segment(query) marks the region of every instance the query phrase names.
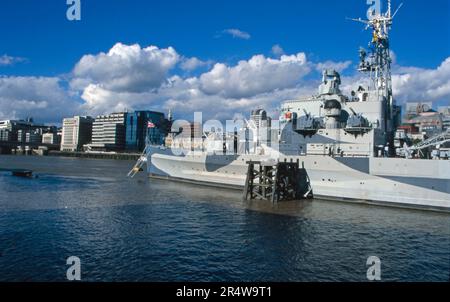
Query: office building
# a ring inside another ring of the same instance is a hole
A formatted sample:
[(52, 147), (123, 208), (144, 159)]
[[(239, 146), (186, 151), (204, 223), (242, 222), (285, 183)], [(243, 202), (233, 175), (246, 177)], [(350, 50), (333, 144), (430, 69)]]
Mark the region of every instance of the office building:
[(446, 130), (450, 129), (450, 106), (443, 106), (438, 108), (438, 112), (442, 115), (442, 118), (443, 128)]
[(167, 121), (165, 118), (163, 113), (151, 111), (138, 111), (127, 114), (126, 123), (126, 150), (132, 152), (143, 151), (145, 147), (147, 135), (148, 136), (150, 143), (156, 145), (164, 143), (164, 138), (167, 132)]
[(42, 135), (42, 144), (51, 145), (59, 145), (61, 142), (61, 136), (56, 133), (46, 133)]
[(6, 129), (0, 129), (0, 141), (7, 142), (13, 141), (12, 140), (12, 132), (10, 130)]
[(17, 142), (20, 143), (38, 144), (41, 143), (42, 137), (39, 130), (22, 130), (22, 129), (17, 131)]
[[(8, 120), (0, 121), (0, 130), (4, 130), (4, 137), (8, 136), (10, 142), (19, 142), (23, 143), (26, 142), (26, 137), (27, 133), (31, 133), (28, 135), (29, 139), (33, 136), (33, 141), (37, 135), (41, 135), (44, 133), (52, 132), (56, 132), (57, 130), (55, 126), (48, 126), (34, 123), (33, 119), (30, 118), (26, 120)], [(6, 134), (5, 130), (6, 130), (10, 133)]]
[(70, 151), (68, 152), (81, 151), (84, 144), (87, 144), (91, 142), (92, 132), (93, 118), (89, 117), (76, 116), (72, 118), (65, 118), (63, 121), (63, 125), (61, 141), (61, 151)]
[(92, 143), (88, 144), (85, 146), (88, 151), (104, 151), (108, 152), (110, 151), (119, 152), (125, 150), (126, 134), (126, 121), (128, 113), (123, 112), (121, 113), (114, 113), (107, 115), (103, 115), (96, 117), (92, 127)]
[(259, 109), (251, 112), (251, 118), (250, 118), (255, 124), (257, 128), (271, 127), (271, 118), (269, 117), (268, 116), (266, 111), (261, 109)]
[(42, 137), (39, 131), (33, 130), (35, 131), (27, 131), (25, 134), (25, 143), (36, 144), (40, 144), (42, 140)]

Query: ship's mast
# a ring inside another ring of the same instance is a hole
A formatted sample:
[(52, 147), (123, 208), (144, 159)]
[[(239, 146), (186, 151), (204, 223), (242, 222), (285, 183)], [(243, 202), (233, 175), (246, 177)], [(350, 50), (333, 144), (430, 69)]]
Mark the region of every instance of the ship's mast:
[(389, 35), (393, 22), (395, 16), (403, 4), (392, 14), (391, 7), (391, 0), (388, 0), (388, 5), (386, 13), (382, 13), (380, 9), (369, 9), (368, 20), (360, 19), (350, 19), (366, 25), (366, 30), (372, 30), (372, 39), (369, 43), (369, 55), (366, 50), (362, 48), (360, 50), (360, 62), (358, 70), (369, 75), (371, 82), (371, 90), (376, 91), (378, 98), (386, 103), (385, 122), (385, 130), (390, 141), (395, 131), (394, 119), (396, 105), (393, 97), (392, 88), (391, 66), (392, 62), (390, 50), (390, 42)]
[(370, 11), (370, 15), (368, 20), (358, 19), (350, 19), (352, 20), (366, 24), (366, 30), (371, 29), (372, 31), (372, 39), (369, 45), (370, 54), (368, 55), (365, 49), (360, 49), (360, 60), (359, 71), (368, 73), (372, 81), (373, 89), (378, 90), (381, 96), (385, 96), (387, 100), (392, 101), (392, 90), (391, 67), (392, 60), (390, 53), (390, 46), (389, 33), (393, 23), (393, 19), (398, 11), (398, 9), (393, 15), (391, 12), (391, 0), (388, 0), (388, 8), (385, 14), (375, 10)]

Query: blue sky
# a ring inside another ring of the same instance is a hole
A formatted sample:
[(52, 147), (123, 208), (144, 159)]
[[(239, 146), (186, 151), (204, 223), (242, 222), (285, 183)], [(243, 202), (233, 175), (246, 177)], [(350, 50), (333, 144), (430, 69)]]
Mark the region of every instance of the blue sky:
[[(212, 69), (215, 63), (221, 63), (231, 68), (236, 67), (240, 60), (250, 60), (253, 56), (261, 54), (266, 58), (275, 57), (271, 50), (274, 45), (279, 45), (286, 55), (305, 54), (309, 62), (318, 63), (327, 61), (356, 63), (358, 46), (366, 46), (369, 39), (369, 33), (363, 31), (363, 25), (347, 21), (346, 17), (364, 17), (367, 9), (366, 0), (351, 0), (341, 1), (327, 0), (305, 1), (279, 0), (240, 1), (232, 0), (175, 0), (171, 1), (155, 0), (82, 0), (82, 21), (70, 22), (66, 19), (66, 0), (1, 0), (0, 5), (0, 57), (5, 56), (16, 59), (13, 64), (0, 64), (0, 75), (12, 81), (17, 77), (41, 77), (58, 79), (61, 93), (67, 93), (67, 97), (79, 103), (87, 103), (83, 88), (70, 89), (75, 65), (87, 54), (97, 55), (103, 52), (107, 53), (118, 41), (124, 45), (138, 44), (143, 48), (153, 44), (161, 49), (174, 48), (180, 59), (166, 74), (167, 78), (176, 75), (184, 79), (194, 76), (199, 77)], [(403, 0), (405, 4), (396, 18), (392, 36), (392, 48), (396, 55), (399, 67), (435, 70), (450, 56), (450, 10), (448, 0)], [(193, 58), (209, 63), (198, 69), (187, 71), (179, 67), (184, 58)], [(175, 97), (169, 92), (170, 96), (157, 96), (148, 107), (166, 109), (170, 106), (166, 100)], [(235, 29), (248, 34), (245, 39), (227, 34), (226, 29)], [(13, 92), (0, 88), (0, 98), (16, 100)], [(145, 96), (135, 95), (141, 102), (129, 102), (130, 107), (143, 107)], [(345, 75), (352, 76), (354, 72), (353, 65), (343, 71)], [(434, 100), (441, 104), (448, 100), (445, 95)], [(299, 88), (298, 82), (284, 89)], [(26, 114), (15, 108), (15, 115)], [(395, 9), (401, 2), (394, 0), (393, 5)], [(232, 96), (233, 101), (240, 98), (242, 104), (242, 96)], [(314, 72), (306, 77), (317, 77), (318, 73)], [(122, 94), (124, 106), (128, 104), (126, 98)], [(257, 90), (256, 94), (272, 92)], [(11, 112), (3, 111), (3, 118)], [(43, 119), (50, 120), (49, 116), (42, 115)], [(244, 98), (254, 97), (245, 93)]]
[[(183, 55), (231, 62), (241, 59), (246, 59), (256, 53), (269, 53), (273, 44), (280, 44), (287, 53), (304, 51), (320, 60), (354, 60), (357, 47), (366, 44), (367, 34), (363, 32), (361, 25), (345, 20), (346, 17), (365, 17), (365, 0), (348, 0), (344, 1), (324, 0), (317, 1), (267, 0), (252, 1), (242, 0), (172, 0), (82, 0), (82, 22), (68, 22), (65, 15), (67, 7), (65, 0), (34, 1), (30, 0), (3, 0), (0, 5), (0, 31), (2, 39), (0, 52), (29, 59), (29, 63), (1, 71), (4, 74), (39, 75), (55, 75), (69, 71), (84, 54), (105, 51), (117, 42), (146, 45), (173, 46)], [(398, 55), (399, 62), (404, 65), (434, 67), (449, 55), (450, 17), (449, 2), (445, 0), (430, 1), (404, 0), (406, 4), (398, 14), (392, 36), (392, 48)], [(216, 37), (217, 33), (229, 28), (237, 28), (251, 34), (251, 40), (234, 40), (230, 37), (221, 39)], [(394, 6), (399, 5), (399, 1), (394, 1)]]

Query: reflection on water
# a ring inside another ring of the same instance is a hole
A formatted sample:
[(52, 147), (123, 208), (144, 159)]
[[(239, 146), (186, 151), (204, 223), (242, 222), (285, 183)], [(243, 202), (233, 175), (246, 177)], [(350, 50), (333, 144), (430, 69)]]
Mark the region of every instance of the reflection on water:
[(64, 281), (67, 267), (64, 263), (69, 256), (79, 256), (82, 262), (82, 280), (87, 281), (353, 281), (366, 281), (366, 259), (373, 255), (382, 259), (382, 280), (448, 281), (450, 266), (450, 215), (437, 213), (320, 201), (321, 200), (281, 203), (276, 206), (261, 201), (243, 202), (240, 192), (214, 189), (163, 181), (149, 180), (143, 174), (133, 181), (124, 177), (133, 163), (125, 161), (0, 156), (0, 168), (24, 168), (34, 170), (38, 177), (34, 179), (13, 178), (7, 173), (0, 173), (0, 281)]

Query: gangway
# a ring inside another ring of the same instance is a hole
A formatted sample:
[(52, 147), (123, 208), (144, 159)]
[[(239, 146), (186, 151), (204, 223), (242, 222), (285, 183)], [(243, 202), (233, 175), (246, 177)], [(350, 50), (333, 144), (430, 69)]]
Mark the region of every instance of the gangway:
[(446, 143), (450, 143), (450, 129), (447, 129), (447, 131), (440, 134), (432, 137), (417, 144), (410, 147), (406, 147), (405, 149), (407, 156), (411, 156), (414, 151), (417, 151), (422, 154), (422, 150), (435, 146), (442, 145)]
[(146, 144), (146, 146), (143, 152), (139, 158), (134, 166), (127, 175), (127, 177), (134, 178), (138, 173), (142, 171), (142, 167), (147, 163), (147, 156), (148, 150), (150, 146), (149, 144)]

